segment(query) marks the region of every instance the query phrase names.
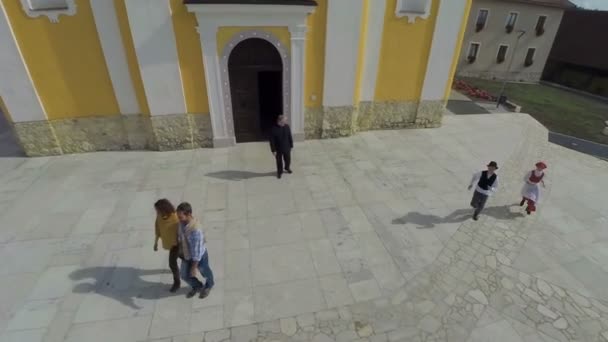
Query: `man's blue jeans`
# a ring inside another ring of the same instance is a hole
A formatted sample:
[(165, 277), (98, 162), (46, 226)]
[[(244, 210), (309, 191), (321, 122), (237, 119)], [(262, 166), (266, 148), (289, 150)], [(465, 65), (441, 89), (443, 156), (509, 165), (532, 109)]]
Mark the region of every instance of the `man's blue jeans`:
[[(182, 279), (187, 283), (194, 289), (199, 289), (203, 287), (203, 285), (201, 281), (191, 275), (192, 261), (190, 260), (182, 260), (181, 265), (180, 271)], [(202, 276), (206, 279), (205, 288), (210, 289), (214, 286), (214, 280), (213, 273), (209, 265), (208, 252), (205, 252), (202, 258), (198, 264), (198, 269)]]

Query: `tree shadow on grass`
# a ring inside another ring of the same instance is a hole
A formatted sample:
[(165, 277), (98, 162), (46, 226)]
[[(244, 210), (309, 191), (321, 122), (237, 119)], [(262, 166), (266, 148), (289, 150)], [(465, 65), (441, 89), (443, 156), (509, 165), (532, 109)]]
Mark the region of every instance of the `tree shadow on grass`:
[[(454, 223), (463, 222), (472, 217), (473, 209), (459, 209), (444, 217), (430, 214), (425, 214), (418, 212), (411, 212), (400, 218), (393, 219), (392, 223), (396, 225), (413, 224), (418, 225), (417, 228), (424, 229), (434, 228), (437, 224)], [(499, 220), (511, 220), (526, 216), (518, 212), (513, 212), (509, 209), (518, 204), (513, 204), (511, 205), (497, 206), (485, 208), (482, 212), (481, 215), (489, 216)]]

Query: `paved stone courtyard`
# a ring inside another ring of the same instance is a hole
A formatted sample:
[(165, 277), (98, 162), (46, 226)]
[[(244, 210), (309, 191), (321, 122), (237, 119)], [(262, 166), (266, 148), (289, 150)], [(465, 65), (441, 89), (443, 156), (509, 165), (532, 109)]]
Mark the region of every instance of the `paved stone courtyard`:
[[(33, 159), (0, 158), (0, 342), (8, 341), (316, 341), (523, 341), (608, 341), (608, 163), (547, 143), (546, 130), (526, 115), (507, 114), (487, 116), (447, 116), (441, 129), (365, 132), (350, 138), (298, 143), (294, 152), (294, 174), (277, 181), (272, 172), (273, 160), (266, 144), (243, 144), (233, 148), (160, 153), (150, 152), (97, 153)], [(204, 225), (217, 286), (206, 300), (185, 298), (186, 288), (174, 295), (167, 291), (171, 281), (165, 251), (153, 252), (153, 202), (160, 197), (191, 202)], [(499, 162), (501, 187), (478, 222), (470, 220), (468, 183), (472, 174), (492, 159)], [(547, 186), (538, 214), (526, 217), (517, 203), (523, 176), (539, 158), (549, 163)]]

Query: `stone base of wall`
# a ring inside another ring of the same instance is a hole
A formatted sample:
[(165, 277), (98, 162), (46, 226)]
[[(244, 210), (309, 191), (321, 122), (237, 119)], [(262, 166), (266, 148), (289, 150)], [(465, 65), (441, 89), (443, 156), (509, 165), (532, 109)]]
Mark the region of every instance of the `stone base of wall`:
[(48, 121), (41, 121), (37, 122), (29, 122), (15, 123), (13, 124), (15, 132), (26, 155), (32, 157), (58, 155), (63, 153), (55, 133), (55, 131)]
[(323, 118), (323, 108), (310, 108), (306, 107), (304, 112), (305, 130), (305, 139), (320, 139), (322, 134)]
[(345, 106), (341, 107), (325, 107), (323, 113), (321, 137), (322, 139), (343, 137), (349, 136), (356, 132), (356, 108), (352, 106)]
[(391, 101), (389, 102), (361, 102), (359, 105), (359, 113), (358, 122), (359, 130), (363, 131), (370, 130), (395, 129), (400, 129), (412, 127), (416, 118), (417, 106), (417, 102), (403, 102)]
[(176, 114), (172, 115), (150, 117), (141, 115), (128, 115), (105, 117), (97, 117), (14, 123), (15, 131), (26, 154), (31, 157), (100, 151), (145, 150), (158, 150), (163, 151), (212, 146), (212, 135), (210, 119), (209, 115)]
[(418, 106), (417, 112), (413, 127), (420, 128), (435, 128), (441, 126), (441, 122), (443, 115), (445, 107), (445, 101), (421, 101)]
[(361, 102), (358, 107), (347, 106), (341, 107), (306, 108), (305, 115), (305, 131), (307, 139), (323, 139), (349, 136), (359, 131), (391, 129), (418, 128), (431, 128), (440, 127), (445, 105), (445, 101), (400, 102), (395, 101), (385, 102)]
[[(176, 114), (159, 116), (128, 115), (14, 123), (15, 131), (26, 154), (31, 157), (100, 151), (142, 150), (151, 150), (166, 151), (214, 146), (210, 115)], [(420, 103), (414, 102), (361, 102), (358, 107), (352, 106), (316, 108), (305, 108), (305, 139), (324, 139), (350, 136), (358, 131), (386, 129), (421, 128), (440, 127), (444, 108), (444, 101), (424, 101)]]

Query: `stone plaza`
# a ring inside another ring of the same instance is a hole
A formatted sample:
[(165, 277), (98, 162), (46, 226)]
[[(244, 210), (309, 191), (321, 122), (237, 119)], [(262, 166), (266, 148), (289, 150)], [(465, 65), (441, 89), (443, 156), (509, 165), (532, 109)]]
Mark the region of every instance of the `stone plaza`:
[[(442, 128), (363, 132), (348, 138), (299, 142), (293, 151), (294, 173), (279, 180), (273, 175), (274, 160), (266, 143), (251, 143), (223, 149), (203, 149), (173, 152), (105, 152), (36, 158), (0, 158), (0, 341), (5, 342), (258, 341), (416, 341), (501, 341), (517, 342), (608, 341), (608, 164), (604, 161), (547, 143), (547, 130), (526, 114), (496, 114), (479, 116), (445, 116)], [(207, 299), (186, 299), (184, 286), (176, 295), (167, 292), (172, 280), (165, 251), (154, 252), (154, 200), (161, 198), (192, 203), (196, 216), (203, 220), (216, 286)], [(500, 188), (478, 221), (471, 220), (469, 182), (473, 172), (481, 170), (492, 159), (499, 163)], [(528, 217), (518, 205), (524, 174), (540, 159), (549, 163), (547, 186), (538, 212)]]

